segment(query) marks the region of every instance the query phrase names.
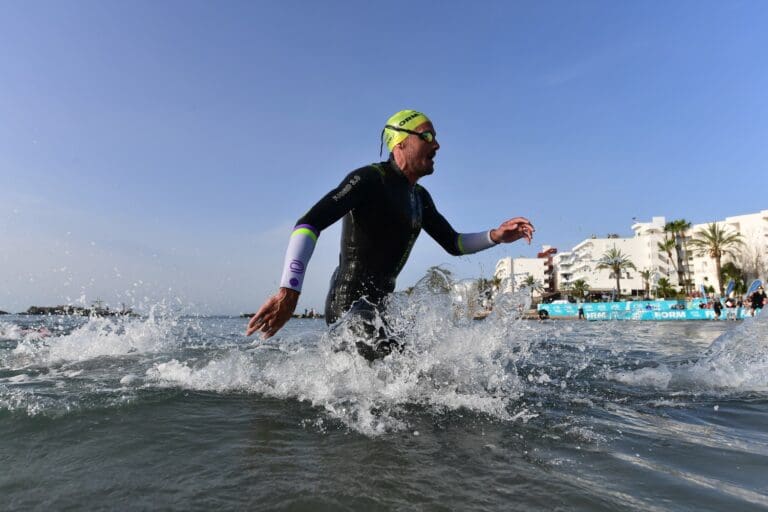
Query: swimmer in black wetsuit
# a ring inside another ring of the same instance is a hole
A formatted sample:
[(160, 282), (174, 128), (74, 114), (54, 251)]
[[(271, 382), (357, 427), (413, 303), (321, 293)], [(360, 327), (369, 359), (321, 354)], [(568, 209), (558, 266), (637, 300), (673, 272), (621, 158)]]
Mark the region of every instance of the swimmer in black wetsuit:
[[(272, 337), (288, 320), (296, 307), (306, 268), (320, 232), (343, 217), (339, 265), (333, 275), (326, 303), (326, 322), (332, 323), (353, 307), (366, 321), (372, 315), (372, 311), (395, 287), (395, 280), (406, 261), (413, 245), (422, 228), (448, 252), (454, 255), (470, 254), (503, 243), (508, 243), (524, 238), (530, 243), (535, 229), (526, 218), (519, 217), (508, 220), (495, 229), (478, 233), (457, 233), (437, 210), (428, 192), (416, 183), (419, 178), (434, 173), (434, 157), (439, 148), (434, 127), (423, 113), (405, 109), (388, 119), (382, 134), (390, 153), (390, 160), (356, 169), (300, 218), (293, 231), (288, 247), (279, 292), (267, 300), (249, 322), (246, 335), (261, 331), (264, 338)], [(366, 358), (389, 354), (388, 348), (377, 352), (363, 353)], [(380, 339), (383, 333), (368, 333)]]

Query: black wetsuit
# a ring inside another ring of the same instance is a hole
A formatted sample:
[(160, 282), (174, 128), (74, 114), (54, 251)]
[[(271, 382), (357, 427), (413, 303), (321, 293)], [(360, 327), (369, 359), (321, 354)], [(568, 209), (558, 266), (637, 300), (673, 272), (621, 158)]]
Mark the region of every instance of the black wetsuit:
[(418, 184), (412, 186), (393, 161), (389, 160), (357, 169), (346, 176), (342, 182), (325, 196), (297, 221), (297, 225), (308, 224), (320, 232), (344, 216), (340, 248), (339, 265), (333, 274), (325, 307), (325, 319), (328, 324), (333, 323), (363, 296), (373, 305), (378, 305), (386, 295), (394, 291), (396, 278), (406, 262), (409, 254), (422, 228), (450, 254), (459, 255), (461, 251), (457, 245), (457, 233), (436, 209), (429, 193)]
[(716, 318), (719, 318), (721, 314), (722, 310), (722, 305), (719, 299), (715, 299), (713, 304), (713, 308), (715, 315)]

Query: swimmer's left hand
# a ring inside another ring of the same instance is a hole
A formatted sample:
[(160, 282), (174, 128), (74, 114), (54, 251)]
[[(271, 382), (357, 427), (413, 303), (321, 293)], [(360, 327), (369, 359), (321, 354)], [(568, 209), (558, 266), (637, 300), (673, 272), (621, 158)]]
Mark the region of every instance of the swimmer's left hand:
[(521, 217), (515, 217), (504, 222), (496, 229), (491, 230), (490, 236), (493, 241), (497, 243), (509, 243), (521, 239), (525, 239), (530, 244), (532, 240), (535, 229), (528, 219)]

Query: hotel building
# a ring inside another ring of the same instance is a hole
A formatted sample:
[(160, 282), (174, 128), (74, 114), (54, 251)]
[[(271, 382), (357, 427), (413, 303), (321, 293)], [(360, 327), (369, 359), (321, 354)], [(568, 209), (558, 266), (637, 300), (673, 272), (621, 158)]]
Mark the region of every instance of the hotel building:
[[(697, 291), (701, 285), (717, 287), (714, 261), (706, 254), (700, 255), (689, 246), (688, 242), (698, 232), (706, 228), (709, 223), (696, 224), (684, 233), (680, 242), (683, 248), (681, 272), (678, 272), (677, 252), (673, 247), (669, 254), (659, 248), (659, 244), (672, 235), (664, 232), (666, 217), (653, 217), (650, 222), (637, 222), (631, 226), (634, 236), (625, 238), (612, 234), (604, 238), (593, 236), (581, 242), (567, 252), (560, 252), (549, 246), (544, 246), (536, 258), (503, 258), (497, 263), (495, 277), (502, 279), (513, 277), (517, 285), (507, 284), (507, 290), (519, 288), (519, 284), (530, 274), (543, 286), (543, 291), (534, 295), (549, 295), (559, 292), (567, 291), (574, 282), (580, 279), (586, 281), (592, 293), (611, 294), (615, 292), (615, 277), (611, 270), (596, 268), (601, 257), (611, 248), (618, 248), (637, 268), (621, 271), (621, 294), (639, 297), (645, 296), (646, 283), (639, 271), (650, 270), (649, 286), (652, 291), (659, 279), (666, 278), (672, 286), (678, 287), (687, 282), (690, 290)], [(738, 255), (733, 262), (746, 273), (748, 279), (765, 278), (768, 273), (768, 209), (756, 213), (730, 217), (720, 221), (714, 221), (722, 227), (742, 234), (744, 246), (737, 249)], [(722, 264), (732, 259), (724, 256)]]

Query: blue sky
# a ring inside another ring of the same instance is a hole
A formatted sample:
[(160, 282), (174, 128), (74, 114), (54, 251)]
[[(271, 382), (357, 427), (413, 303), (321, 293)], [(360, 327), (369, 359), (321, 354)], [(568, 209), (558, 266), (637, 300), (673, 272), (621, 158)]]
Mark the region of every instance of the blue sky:
[[(460, 277), (488, 276), (501, 256), (533, 256), (543, 243), (565, 250), (592, 234), (629, 233), (632, 218), (684, 218), (697, 223), (767, 208), (768, 116), (768, 2), (750, 2), (395, 2), (30, 2), (0, 2), (0, 310), (19, 311), (30, 306), (102, 299), (110, 303), (147, 304), (164, 299), (201, 313), (253, 312), (278, 284), (286, 242), (295, 220), (350, 170), (379, 159), (379, 134), (386, 117), (403, 108), (421, 109), (433, 119), (441, 146), (434, 175), (421, 180), (442, 212), (460, 232), (485, 230), (512, 216), (527, 215), (538, 228), (533, 246), (506, 245), (472, 256), (453, 259), (423, 233), (398, 281), (400, 289), (413, 284), (431, 264), (447, 264)], [(299, 306), (321, 308), (338, 252), (337, 225), (322, 233)]]

